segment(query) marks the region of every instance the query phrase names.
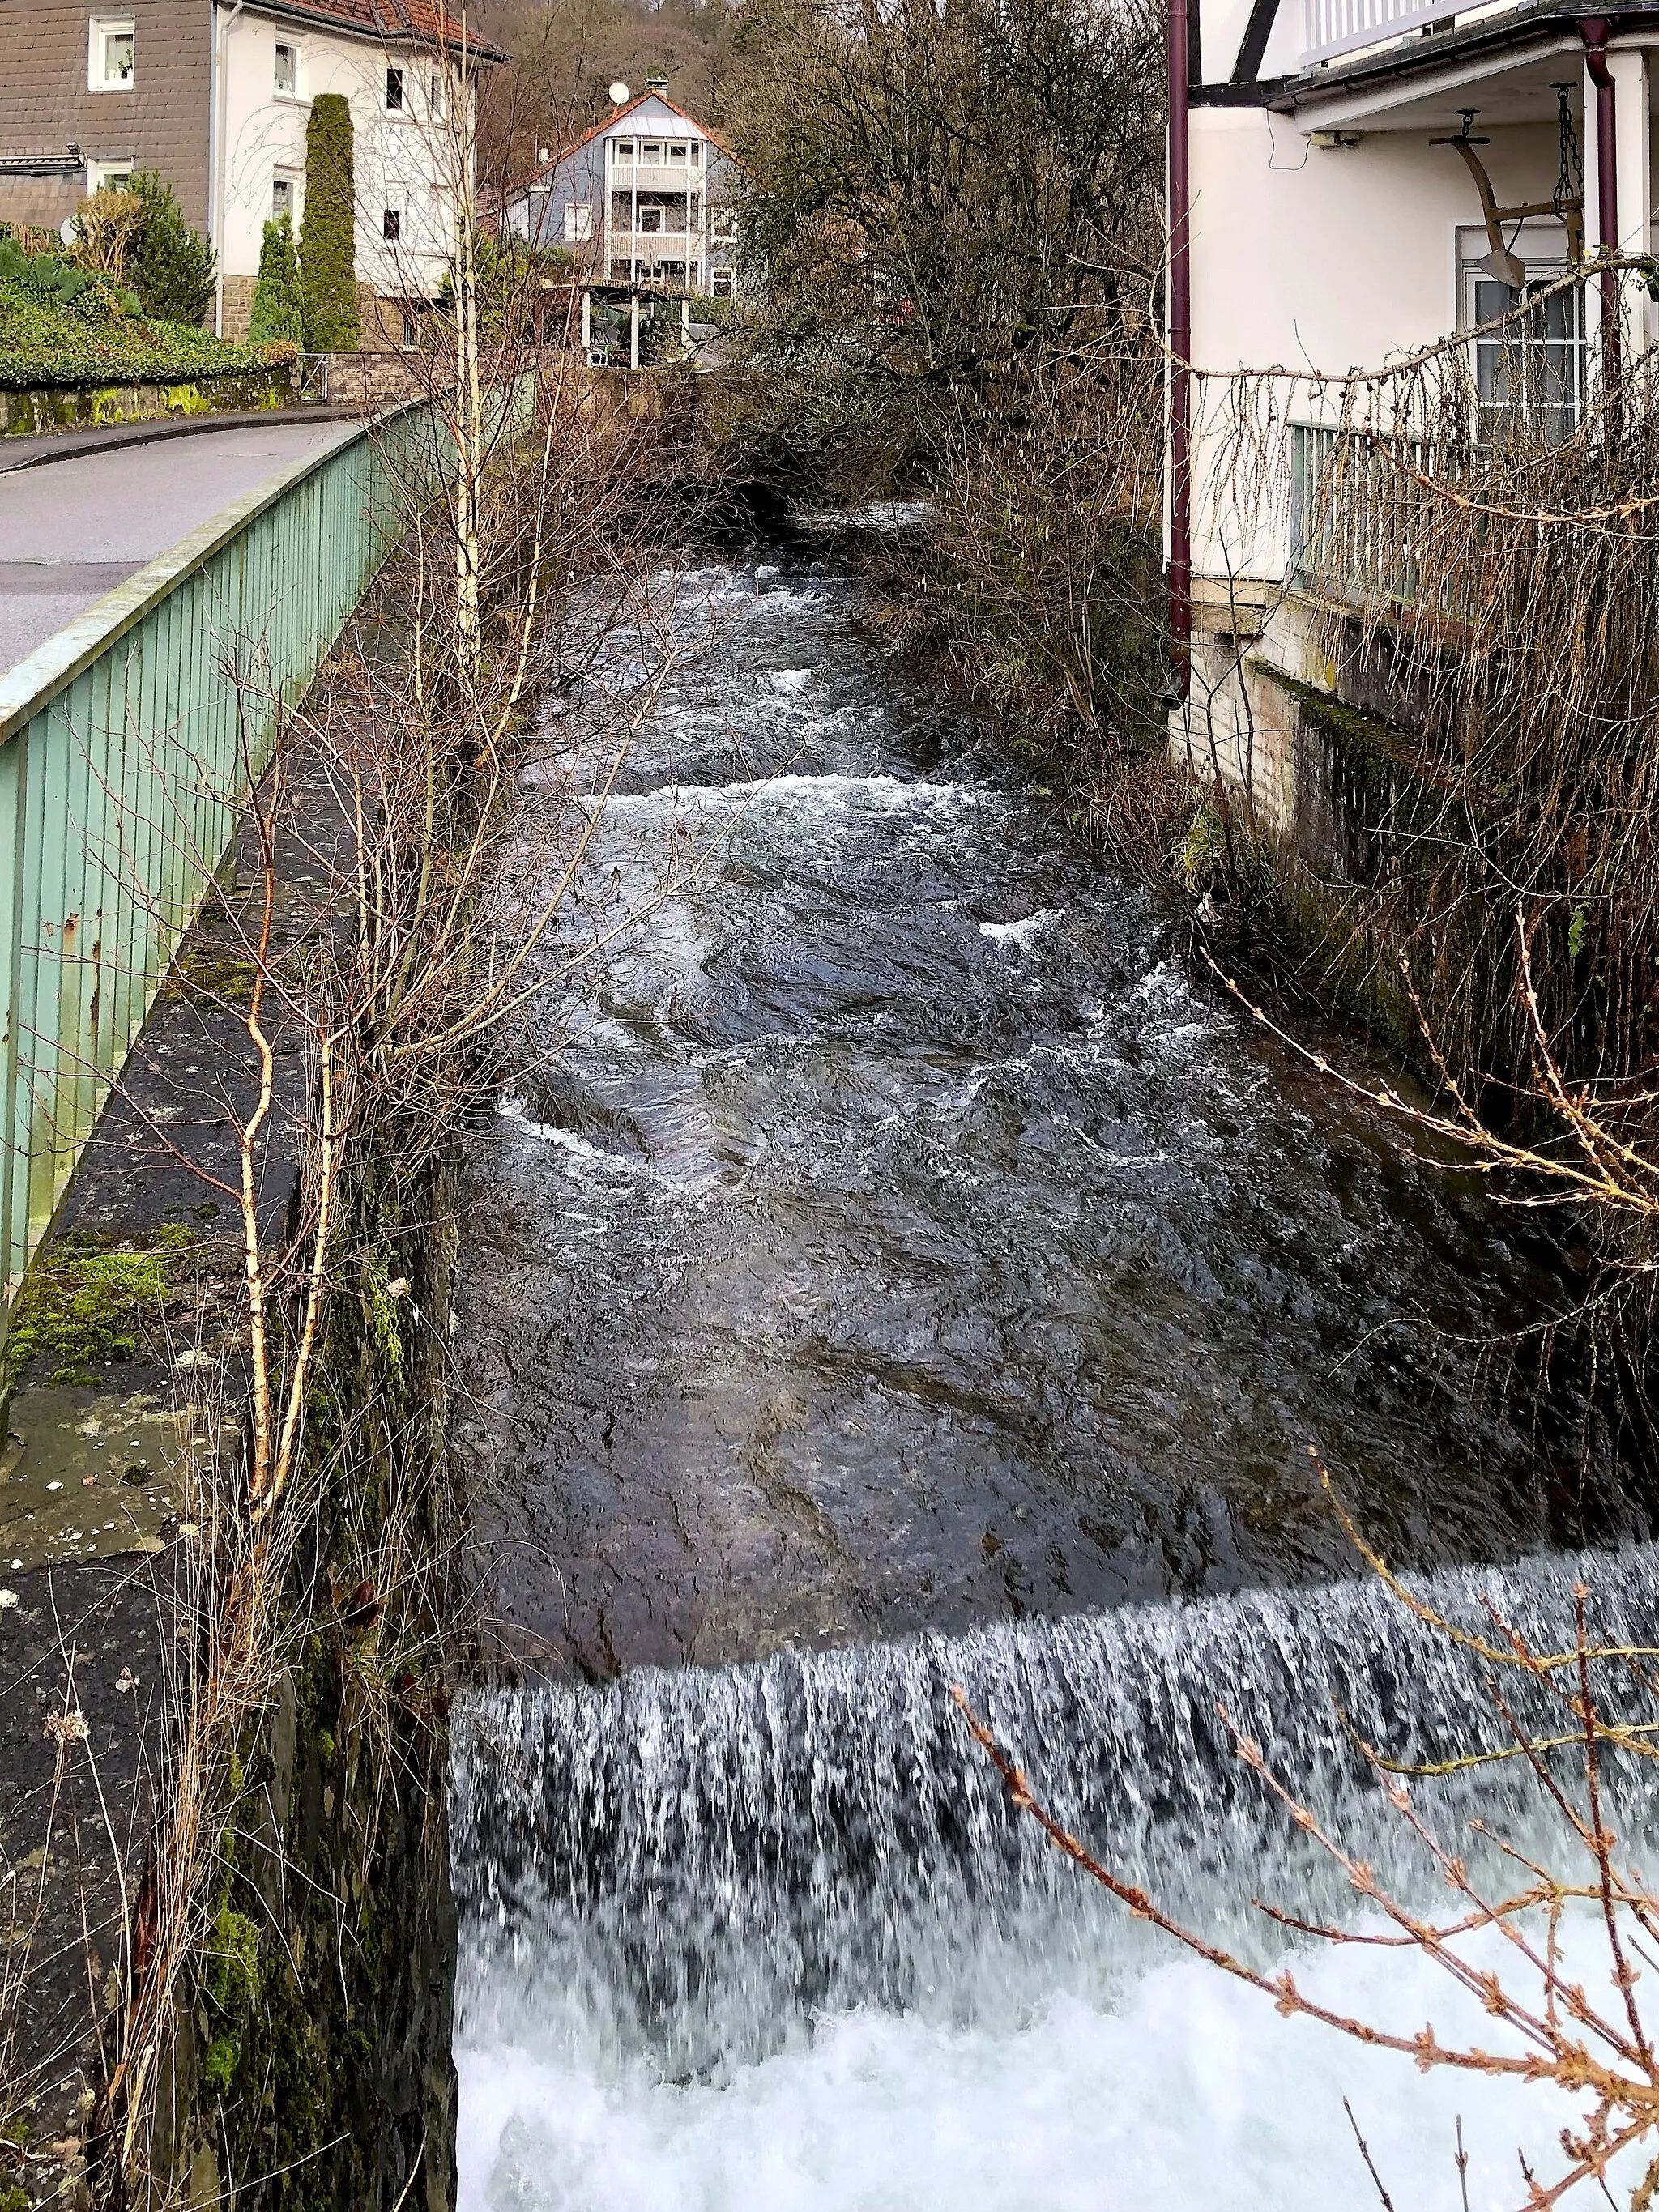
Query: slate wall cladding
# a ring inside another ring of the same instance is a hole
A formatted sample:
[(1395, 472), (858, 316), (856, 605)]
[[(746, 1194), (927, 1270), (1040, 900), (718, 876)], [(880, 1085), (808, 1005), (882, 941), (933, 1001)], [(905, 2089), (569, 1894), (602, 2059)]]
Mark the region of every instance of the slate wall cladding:
[[(173, 183), (188, 222), (205, 228), (209, 213), (208, 156), (211, 66), (211, 0), (85, 0), (76, 6), (58, 0), (0, 0), (0, 155), (55, 154), (75, 142), (91, 160), (135, 160), (139, 166), (157, 169)], [(136, 27), (134, 88), (128, 92), (88, 89), (88, 25), (94, 15), (131, 17)], [(52, 191), (43, 193), (40, 179), (0, 178), (0, 217), (39, 222), (62, 201), (65, 213), (86, 189), (84, 177), (51, 180)]]

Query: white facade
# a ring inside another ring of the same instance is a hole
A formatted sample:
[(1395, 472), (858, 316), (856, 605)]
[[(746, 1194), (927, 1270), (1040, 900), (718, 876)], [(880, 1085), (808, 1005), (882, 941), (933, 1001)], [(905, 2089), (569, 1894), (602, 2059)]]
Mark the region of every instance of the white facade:
[(736, 280), (734, 234), (726, 205), (732, 182), (732, 159), (709, 133), (655, 89), (624, 105), (507, 199), (502, 213), (506, 225), (537, 245), (563, 247), (579, 257), (598, 282), (662, 288), (731, 297)]
[[(1468, 131), (1500, 209), (1539, 210), (1501, 223), (1502, 244), (1540, 284), (1566, 273), (1571, 225), (1582, 220), (1590, 255), (1599, 245), (1597, 90), (1579, 17), (1492, 2), (1455, 14), (1430, 0), (1220, 0), (1204, 7), (1188, 118), (1193, 461), (1190, 476), (1193, 636), (1191, 697), (1172, 716), (1172, 735), (1200, 767), (1247, 743), (1257, 752), (1252, 779), (1275, 812), (1261, 768), (1276, 708), (1271, 689), (1251, 697), (1246, 664), (1261, 659), (1319, 689), (1334, 683), (1317, 614), (1296, 589), (1297, 477), (1291, 452), (1336, 400), (1316, 380), (1377, 369), (1513, 307), (1520, 295), (1486, 267), (1492, 245), (1472, 167), (1448, 140)], [(1636, 9), (1604, 10), (1615, 119), (1616, 238), (1621, 252), (1650, 253), (1655, 224), (1651, 112), (1659, 72), (1659, 29)], [(1221, 461), (1235, 389), (1222, 376), (1278, 368), (1271, 438), (1278, 446), (1275, 495), (1245, 497)], [(1602, 316), (1598, 278), (1553, 308), (1551, 370), (1582, 387), (1597, 373)], [(1620, 343), (1626, 362), (1659, 338), (1659, 315), (1639, 282), (1620, 279)], [(1583, 216), (1565, 204), (1560, 86), (1566, 88), (1566, 150), (1583, 164)]]
[(355, 132), (357, 276), (383, 299), (429, 299), (437, 292), (453, 253), (459, 188), (470, 158), (471, 94), (454, 57), (434, 46), (398, 46), (344, 27), (251, 6), (220, 9), (212, 220), (222, 283), (257, 276), (264, 224), (286, 205), (298, 233), (304, 207), (306, 134), (311, 101), (320, 94), (343, 94), (350, 103)]

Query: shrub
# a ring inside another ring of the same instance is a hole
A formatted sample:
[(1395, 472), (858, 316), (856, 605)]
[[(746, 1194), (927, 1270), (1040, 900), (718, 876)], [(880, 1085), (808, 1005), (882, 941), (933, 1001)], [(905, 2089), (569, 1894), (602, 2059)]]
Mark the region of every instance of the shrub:
[(105, 188), (82, 200), (77, 209), (75, 258), (83, 269), (118, 280), (124, 276), (137, 236), (146, 220), (146, 204), (137, 191)]
[(313, 100), (307, 132), (306, 193), (300, 240), (300, 259), (303, 300), (304, 343), (310, 351), (355, 349), (360, 338), (355, 264), (355, 170), (353, 125), (348, 100), (339, 94), (323, 94)]
[(291, 218), (285, 210), (280, 216), (265, 223), (262, 236), (258, 275), (251, 310), (249, 340), (254, 343), (283, 341), (301, 343), (304, 334), (304, 301)]
[(24, 256), (7, 240), (0, 240), (0, 389), (95, 387), (141, 382), (186, 383), (208, 374), (265, 369), (293, 360), (292, 344), (236, 347), (222, 343), (198, 326), (147, 319), (136, 296), (105, 276), (92, 275), (50, 255)]
[(213, 295), (216, 273), (215, 251), (208, 240), (187, 224), (171, 185), (156, 172), (139, 171), (132, 178), (129, 192), (141, 203), (142, 216), (127, 256), (126, 274), (147, 315), (183, 324), (201, 324)]

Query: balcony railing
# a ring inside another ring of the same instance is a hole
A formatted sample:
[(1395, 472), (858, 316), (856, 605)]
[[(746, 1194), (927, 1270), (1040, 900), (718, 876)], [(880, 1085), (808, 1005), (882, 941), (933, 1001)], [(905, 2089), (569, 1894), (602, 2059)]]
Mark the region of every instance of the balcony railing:
[(1382, 45), (1431, 27), (1445, 29), (1473, 15), (1481, 17), (1505, 14), (1516, 0), (1457, 9), (1443, 0), (1304, 0), (1304, 49), (1301, 64), (1305, 70), (1367, 47)]
[(1370, 607), (1408, 605), (1419, 597), (1419, 557), (1434, 520), (1434, 493), (1419, 479), (1433, 476), (1438, 450), (1426, 439), (1407, 436), (1384, 441), (1318, 426), (1292, 426), (1291, 534), (1290, 580), (1297, 588), (1339, 604)]

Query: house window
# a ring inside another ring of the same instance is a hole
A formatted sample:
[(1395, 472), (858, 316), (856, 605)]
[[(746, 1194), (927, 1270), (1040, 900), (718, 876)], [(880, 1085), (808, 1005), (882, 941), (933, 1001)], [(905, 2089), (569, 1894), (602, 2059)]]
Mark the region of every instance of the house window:
[(713, 296), (730, 300), (733, 295), (733, 271), (729, 268), (720, 268), (713, 270), (711, 281)]
[(88, 193), (91, 195), (101, 190), (122, 190), (131, 185), (135, 163), (130, 157), (117, 161), (88, 160), (87, 166)]
[(401, 222), (401, 210), (389, 208), (383, 210), (382, 223), (382, 235), (384, 242), (397, 242), (400, 240)]
[(387, 112), (402, 112), (404, 108), (404, 74), (402, 68), (388, 68), (386, 72), (385, 106)]
[(664, 158), (662, 144), (641, 142), (639, 149), (639, 160), (643, 164), (653, 164), (660, 166)]
[(729, 246), (736, 242), (736, 216), (729, 210), (720, 210), (714, 212), (711, 228), (712, 239), (715, 244)]
[(271, 191), (271, 220), (279, 220), (287, 216), (291, 221), (296, 215), (295, 179), (292, 174), (279, 172), (273, 174)]
[(668, 154), (671, 163), (684, 163), (687, 159), (687, 145), (682, 142), (668, 145)]
[[(1511, 250), (1524, 264), (1525, 284), (1517, 289), (1483, 267), (1490, 249), (1483, 230), (1460, 233), (1460, 301), (1463, 327), (1499, 324), (1501, 327), (1480, 331), (1472, 345), (1476, 391), (1485, 429), (1496, 430), (1504, 420), (1522, 422), (1552, 442), (1570, 437), (1580, 418), (1587, 382), (1589, 342), (1583, 286), (1554, 289), (1568, 271), (1565, 232), (1559, 225), (1522, 225)], [(1528, 301), (1536, 301), (1528, 313), (1516, 313)]]
[(444, 112), (444, 86), (442, 76), (434, 72), (429, 78), (428, 96), (428, 114), (433, 120), (441, 120)]
[(589, 204), (568, 203), (564, 210), (564, 239), (567, 243), (574, 244), (585, 242), (592, 238), (593, 227), (592, 209)]
[(134, 88), (136, 60), (136, 31), (134, 19), (92, 18), (89, 24), (88, 87), (93, 90)]
[(293, 98), (298, 96), (299, 82), (299, 58), (297, 47), (291, 43), (278, 41), (275, 46), (274, 75), (274, 90), (278, 96)]
[(689, 156), (690, 166), (695, 168), (702, 167), (703, 156), (703, 148), (701, 141), (692, 141), (690, 145)]
[(640, 210), (640, 229), (644, 230), (660, 230), (662, 227), (662, 210), (659, 207), (642, 207)]
[(410, 311), (406, 307), (402, 310), (401, 319), (402, 331), (401, 342), (403, 349), (409, 351), (416, 350), (418, 346), (418, 331), (415, 318)]

